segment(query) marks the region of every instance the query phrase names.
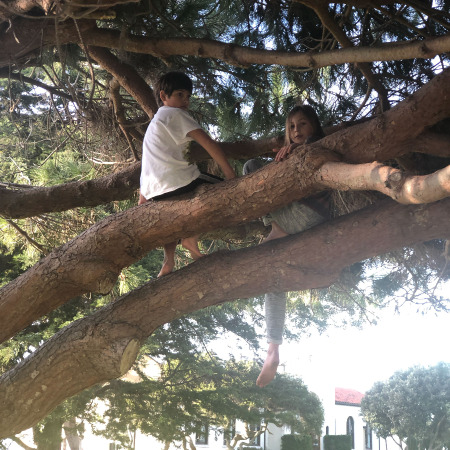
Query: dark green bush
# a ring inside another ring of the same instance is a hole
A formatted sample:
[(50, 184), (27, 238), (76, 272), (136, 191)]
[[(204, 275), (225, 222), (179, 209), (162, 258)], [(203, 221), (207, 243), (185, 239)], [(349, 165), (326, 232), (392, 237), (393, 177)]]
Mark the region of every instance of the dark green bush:
[(350, 435), (326, 435), (323, 440), (323, 444), (324, 450), (352, 450), (352, 441)]
[(281, 439), (281, 450), (313, 450), (313, 446), (312, 437), (309, 435), (295, 435), (291, 434), (289, 435), (283, 435)]

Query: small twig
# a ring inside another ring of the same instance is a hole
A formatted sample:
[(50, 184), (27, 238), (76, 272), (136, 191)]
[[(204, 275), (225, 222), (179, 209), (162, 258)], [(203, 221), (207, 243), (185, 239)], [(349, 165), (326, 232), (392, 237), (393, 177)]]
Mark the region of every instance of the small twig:
[(8, 224), (12, 226), (15, 230), (25, 238), (30, 244), (44, 255), (45, 255), (49, 252), (46, 250), (39, 244), (33, 239), (21, 228), (11, 220), (9, 219), (4, 218)]

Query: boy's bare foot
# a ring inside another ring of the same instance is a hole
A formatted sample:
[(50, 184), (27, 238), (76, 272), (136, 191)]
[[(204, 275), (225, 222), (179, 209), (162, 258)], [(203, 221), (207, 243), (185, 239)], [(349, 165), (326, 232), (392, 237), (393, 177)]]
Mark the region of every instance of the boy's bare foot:
[(164, 245), (164, 258), (162, 267), (158, 275), (158, 278), (164, 275), (171, 273), (174, 267), (175, 263), (175, 251), (177, 243), (178, 242), (173, 242), (168, 244)]
[(139, 196), (138, 206), (139, 205), (143, 204), (147, 202), (147, 200), (141, 193)]
[(274, 378), (276, 374), (279, 363), (279, 344), (270, 343), (267, 355), (260, 374), (257, 379), (256, 384), (260, 387), (264, 387), (270, 383)]
[(157, 277), (159, 278), (159, 277), (163, 276), (172, 272), (174, 267), (174, 263), (172, 263), (172, 264), (164, 259), (162, 267)]
[(204, 256), (200, 251), (198, 245), (198, 240), (197, 236), (193, 237), (187, 238), (181, 240), (181, 245), (189, 251), (191, 255), (192, 259), (196, 260)]
[(262, 242), (262, 243), (267, 242), (271, 240), (277, 239), (288, 236), (288, 232), (287, 234), (276, 222), (272, 222), (271, 225), (271, 230), (269, 234)]

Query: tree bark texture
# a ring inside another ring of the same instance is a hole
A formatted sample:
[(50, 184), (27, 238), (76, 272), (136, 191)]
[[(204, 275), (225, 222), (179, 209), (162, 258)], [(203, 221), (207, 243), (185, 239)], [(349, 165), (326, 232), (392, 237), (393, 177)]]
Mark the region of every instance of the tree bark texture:
[(157, 328), (181, 315), (209, 306), (240, 298), (254, 297), (269, 291), (285, 291), (325, 287), (335, 281), (344, 267), (361, 260), (421, 241), (450, 237), (450, 198), (432, 204), (403, 206), (389, 200), (323, 224), (299, 234), (238, 251), (220, 251), (204, 257), (188, 266), (164, 277), (150, 282), (112, 303), (90, 316), (72, 323), (57, 333), (20, 364), (0, 377), (0, 438), (20, 432), (44, 417), (63, 400), (90, 386), (124, 375), (133, 363), (141, 342)]
[(322, 181), (326, 187), (339, 190), (375, 190), (389, 196), (398, 202), (404, 204), (430, 203), (450, 196), (450, 165), (432, 174), (421, 176), (409, 176), (397, 169), (376, 163), (354, 165), (342, 163), (331, 163), (324, 163), (317, 176)]
[[(76, 238), (47, 255), (34, 266), (0, 290), (0, 315), (3, 325), (0, 332), (0, 338), (2, 342), (34, 321), (74, 297), (87, 292), (106, 294), (112, 289), (122, 269), (143, 257), (150, 250), (183, 237), (205, 233), (219, 228), (248, 222), (289, 203), (325, 189), (324, 173), (318, 172), (322, 165), (336, 160), (335, 154), (323, 150), (320, 141), (296, 153), (284, 162), (272, 164), (248, 176), (210, 186), (201, 186), (195, 194), (180, 197), (180, 199), (148, 203), (109, 217), (99, 222)], [(399, 185), (391, 184), (393, 198)], [(367, 181), (360, 176), (363, 190), (367, 187)]]
[[(0, 290), (0, 315), (4, 324), (1, 328), (0, 339), (4, 341), (35, 320), (76, 296), (88, 292), (105, 294), (112, 289), (121, 270), (139, 259), (150, 250), (183, 237), (190, 236), (250, 221), (291, 202), (321, 190), (325, 188), (324, 172), (317, 173), (324, 163), (336, 162), (343, 154), (347, 160), (361, 162), (387, 159), (395, 155), (395, 144), (408, 140), (421, 133), (424, 128), (450, 115), (450, 101), (438, 102), (439, 97), (448, 100), (450, 96), (450, 70), (447, 70), (409, 98), (377, 119), (341, 131), (325, 138), (292, 155), (287, 161), (272, 164), (253, 174), (211, 187), (201, 187), (196, 196), (192, 195), (185, 200), (152, 202), (110, 217), (98, 223), (78, 237), (50, 253), (33, 267)], [(389, 189), (395, 199), (400, 184), (392, 184), (382, 189), (385, 194)], [(367, 189), (367, 169), (366, 176), (358, 178), (363, 189)], [(327, 177), (332, 181), (333, 175), (328, 172)]]
[[(427, 132), (427, 129), (441, 120), (450, 117), (450, 68), (408, 98), (387, 112), (372, 120), (337, 131), (320, 141), (320, 146), (339, 155), (343, 162), (354, 163), (370, 163), (374, 161), (385, 161), (414, 151), (450, 157), (450, 136)], [(88, 181), (69, 183), (57, 186), (15, 189), (0, 186), (0, 214), (8, 218), (23, 218), (48, 212), (61, 211), (80, 206), (93, 206), (115, 200), (122, 200), (130, 197), (139, 188), (140, 163), (135, 163), (126, 169), (111, 176)], [(249, 158), (264, 154), (271, 154), (273, 149), (281, 146), (283, 141), (279, 138), (256, 141), (244, 141), (222, 144), (228, 158), (237, 159)], [(190, 162), (198, 162), (208, 158), (206, 151), (198, 145), (192, 145), (189, 157)]]

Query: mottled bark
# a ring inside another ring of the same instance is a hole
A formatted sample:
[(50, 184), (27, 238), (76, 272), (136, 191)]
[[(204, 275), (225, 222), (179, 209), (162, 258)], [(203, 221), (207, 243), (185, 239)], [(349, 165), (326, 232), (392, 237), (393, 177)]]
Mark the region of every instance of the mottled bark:
[(398, 202), (404, 204), (430, 203), (450, 196), (450, 165), (429, 175), (421, 176), (409, 176), (397, 169), (376, 163), (355, 165), (351, 165), (343, 163), (325, 163), (319, 171), (317, 177), (326, 187), (339, 190), (375, 190), (389, 196)]
[(450, 198), (430, 205), (403, 206), (389, 200), (357, 212), (320, 225), (305, 232), (248, 249), (216, 252), (176, 272), (146, 284), (86, 318), (73, 323), (53, 336), (34, 353), (0, 378), (0, 438), (17, 433), (42, 418), (64, 399), (88, 387), (122, 375), (131, 367), (141, 342), (158, 327), (183, 314), (238, 298), (254, 297), (268, 291), (285, 291), (324, 287), (335, 281), (343, 268), (355, 262), (398, 248), (426, 240), (450, 237)]
[[(221, 228), (225, 225), (231, 226), (251, 221), (294, 200), (303, 198), (325, 188), (328, 180), (333, 188), (337, 181), (343, 179), (338, 172), (344, 170), (344, 181), (351, 166), (341, 163), (336, 164), (335, 154), (323, 149), (322, 143), (326, 138), (297, 152), (284, 162), (271, 164), (250, 175), (212, 186), (201, 186), (197, 192), (174, 200), (148, 203), (111, 216), (95, 225), (73, 240), (50, 253), (37, 264), (0, 290), (0, 315), (4, 324), (0, 329), (0, 340), (5, 340), (44, 314), (49, 312), (75, 296), (88, 292), (105, 294), (111, 290), (123, 268), (138, 260), (151, 249), (186, 236), (191, 236)], [(360, 189), (377, 188), (370, 176), (374, 165), (365, 165), (365, 172), (359, 172)], [(385, 187), (385, 181), (376, 180), (383, 193), (389, 193), (394, 199), (404, 186), (397, 182)], [(448, 168), (443, 173), (441, 195), (430, 199), (441, 198), (448, 194)], [(393, 169), (387, 168), (382, 170), (386, 177)], [(426, 193), (422, 193), (422, 200), (426, 199)], [(358, 188), (353, 179), (353, 188)]]
[[(444, 119), (450, 117), (450, 70), (446, 70), (410, 97), (387, 112), (372, 120), (337, 131), (320, 141), (321, 147), (338, 154), (342, 161), (353, 163), (366, 163), (376, 161), (385, 161), (414, 151), (450, 157), (450, 136), (428, 132), (427, 129)], [(138, 162), (126, 169), (113, 175), (95, 180), (71, 183), (45, 188), (12, 189), (0, 186), (0, 214), (9, 218), (22, 218), (54, 211), (61, 211), (80, 206), (91, 206), (129, 198), (138, 190), (140, 166)], [(283, 141), (279, 138), (256, 141), (243, 141), (223, 144), (224, 151), (229, 159), (247, 159), (258, 155), (272, 153), (272, 149), (281, 147)], [(191, 162), (198, 162), (208, 158), (206, 151), (197, 145), (192, 145), (189, 157)]]

